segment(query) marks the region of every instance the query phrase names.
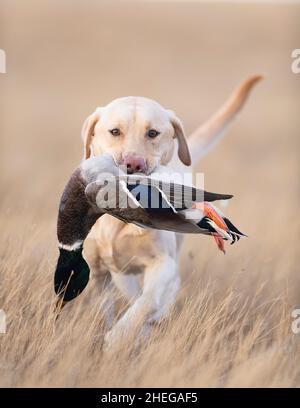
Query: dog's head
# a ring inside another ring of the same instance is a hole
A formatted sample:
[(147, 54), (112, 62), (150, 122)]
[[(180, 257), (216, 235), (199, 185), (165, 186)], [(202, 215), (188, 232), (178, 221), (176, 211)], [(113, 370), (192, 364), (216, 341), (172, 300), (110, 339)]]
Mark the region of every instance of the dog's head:
[(111, 154), (117, 165), (126, 165), (129, 173), (138, 172), (149, 174), (159, 165), (165, 165), (172, 159), (174, 148), (174, 138), (178, 143), (178, 156), (185, 165), (191, 165), (191, 158), (181, 122), (173, 112), (164, 108), (156, 102), (150, 99), (141, 97), (125, 97), (114, 100), (105, 107), (97, 108), (94, 113), (89, 116), (84, 123), (82, 133), (84, 144), (84, 159), (88, 158), (92, 155), (99, 155), (105, 153)]

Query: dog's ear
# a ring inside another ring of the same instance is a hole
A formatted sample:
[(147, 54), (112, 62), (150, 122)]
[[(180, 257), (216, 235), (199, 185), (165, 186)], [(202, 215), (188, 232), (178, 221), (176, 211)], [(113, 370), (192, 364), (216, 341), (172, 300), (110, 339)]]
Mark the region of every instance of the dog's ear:
[(84, 159), (88, 159), (91, 155), (91, 145), (94, 134), (94, 130), (95, 126), (100, 119), (101, 117), (102, 108), (97, 108), (94, 113), (91, 114), (85, 121), (82, 128), (82, 132), (81, 133), (84, 145)]
[(169, 110), (166, 112), (168, 112), (170, 119), (172, 125), (174, 129), (174, 138), (177, 138), (178, 144), (178, 154), (179, 158), (182, 162), (184, 164), (187, 166), (191, 166), (191, 157), (188, 146), (185, 136), (185, 131), (184, 133), (183, 125), (179, 118), (177, 117), (173, 111)]

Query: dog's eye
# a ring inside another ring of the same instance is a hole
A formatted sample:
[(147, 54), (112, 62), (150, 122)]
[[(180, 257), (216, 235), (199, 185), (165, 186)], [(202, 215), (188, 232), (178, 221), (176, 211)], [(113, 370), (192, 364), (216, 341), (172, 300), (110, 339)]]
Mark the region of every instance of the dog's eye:
[(149, 131), (148, 129), (147, 135), (148, 137), (153, 138), (157, 137), (160, 133), (159, 131), (158, 133), (158, 131), (154, 129), (150, 129)]
[(120, 129), (116, 128), (113, 129), (108, 131), (114, 136), (119, 136), (121, 132), (120, 133)]

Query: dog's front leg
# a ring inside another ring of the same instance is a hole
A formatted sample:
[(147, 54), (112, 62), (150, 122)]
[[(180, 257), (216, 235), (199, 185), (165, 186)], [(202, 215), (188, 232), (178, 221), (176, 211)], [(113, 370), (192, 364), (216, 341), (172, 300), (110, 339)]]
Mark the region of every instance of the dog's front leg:
[(109, 346), (117, 340), (129, 336), (140, 322), (143, 326), (143, 333), (146, 334), (150, 329), (152, 324), (158, 321), (165, 316), (173, 304), (180, 285), (180, 278), (176, 260), (168, 254), (160, 254), (153, 260), (145, 270), (144, 285), (142, 293), (134, 303), (116, 324), (107, 334), (105, 338), (106, 346)]

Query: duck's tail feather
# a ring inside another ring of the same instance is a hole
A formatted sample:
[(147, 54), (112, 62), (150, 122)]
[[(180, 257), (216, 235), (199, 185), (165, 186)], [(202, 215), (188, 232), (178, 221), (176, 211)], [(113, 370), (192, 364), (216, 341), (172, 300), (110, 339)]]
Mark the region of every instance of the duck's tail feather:
[(236, 234), (238, 241), (240, 238), (241, 237), (247, 237), (247, 235), (238, 230), (232, 223), (228, 218), (224, 217), (224, 221), (226, 224), (228, 228), (231, 232)]

